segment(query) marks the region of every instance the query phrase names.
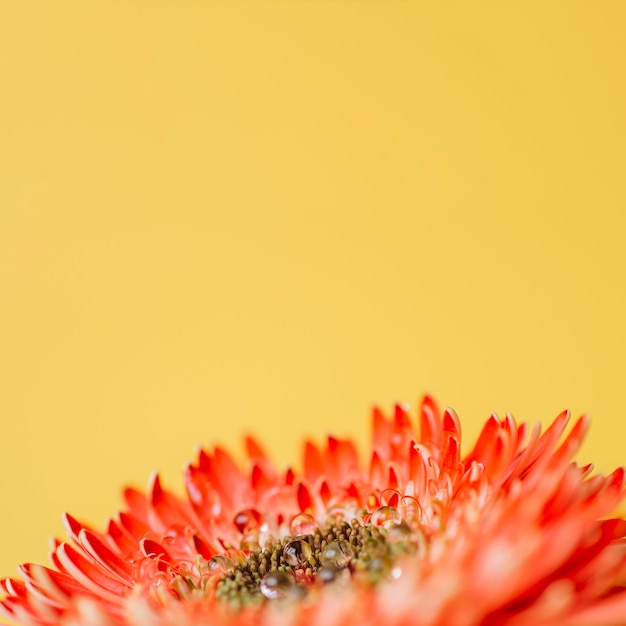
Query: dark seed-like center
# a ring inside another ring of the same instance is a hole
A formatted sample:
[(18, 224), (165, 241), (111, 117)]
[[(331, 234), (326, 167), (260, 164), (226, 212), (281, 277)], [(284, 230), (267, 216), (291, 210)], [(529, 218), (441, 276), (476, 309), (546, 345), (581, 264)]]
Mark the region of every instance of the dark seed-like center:
[(286, 537), (262, 549), (252, 550), (244, 561), (236, 564), (223, 577), (217, 585), (217, 598), (239, 606), (288, 597), (302, 597), (312, 588), (358, 576), (370, 584), (392, 577), (392, 569), (398, 555), (415, 552), (411, 528), (403, 522), (387, 528), (365, 524), (355, 518), (351, 523), (344, 521), (330, 524), (324, 528), (316, 528), (312, 534)]

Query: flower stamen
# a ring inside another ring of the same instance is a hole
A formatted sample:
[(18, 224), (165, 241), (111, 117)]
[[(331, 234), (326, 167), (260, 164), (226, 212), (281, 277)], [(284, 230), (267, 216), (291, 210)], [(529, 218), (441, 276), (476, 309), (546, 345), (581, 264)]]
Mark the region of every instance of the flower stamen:
[(288, 536), (276, 542), (268, 541), (264, 549), (250, 551), (249, 556), (223, 575), (217, 586), (217, 597), (240, 606), (262, 602), (266, 599), (286, 598), (295, 593), (299, 596), (316, 587), (350, 577), (359, 577), (372, 585), (389, 578), (398, 555), (416, 552), (411, 527), (390, 511), (386, 511), (395, 522), (389, 527), (362, 522), (358, 517), (350, 521), (332, 522), (324, 528), (316, 528), (313, 533), (296, 537)]

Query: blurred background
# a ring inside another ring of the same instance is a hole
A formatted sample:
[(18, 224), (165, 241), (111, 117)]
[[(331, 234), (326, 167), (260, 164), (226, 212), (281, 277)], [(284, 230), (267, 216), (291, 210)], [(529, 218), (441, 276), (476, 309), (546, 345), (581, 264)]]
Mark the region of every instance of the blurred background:
[(464, 424), (465, 451), (491, 412), (546, 424), (564, 408), (592, 415), (592, 430), (580, 457), (605, 472), (626, 461), (624, 417), (626, 132), (626, 2), (340, 2), (81, 1), (23, 2), (0, 8), (0, 497), (0, 575), (12, 575), (19, 561), (47, 561), (47, 537), (63, 534), (60, 516), (64, 510), (99, 527), (121, 505), (120, 490), (128, 483), (143, 487), (156, 468), (167, 486), (182, 491), (181, 468), (198, 446), (220, 443), (240, 452), (242, 434), (255, 431), (281, 465), (298, 461), (305, 435), (320, 439), (330, 432), (368, 444), (372, 404), (389, 411), (397, 400), (416, 404), (424, 391), (457, 410)]

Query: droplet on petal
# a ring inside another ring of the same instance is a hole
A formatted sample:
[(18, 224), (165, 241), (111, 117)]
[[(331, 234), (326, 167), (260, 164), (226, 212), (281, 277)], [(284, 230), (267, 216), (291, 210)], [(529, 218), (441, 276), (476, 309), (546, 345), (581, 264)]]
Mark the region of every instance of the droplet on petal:
[(251, 551), (260, 549), (259, 533), (256, 529), (252, 529), (245, 532), (242, 538), (240, 545), (240, 549), (246, 551)]
[(236, 565), (234, 561), (228, 557), (221, 555), (217, 555), (208, 560), (206, 568), (209, 575), (223, 575), (234, 570)]
[(161, 541), (162, 545), (169, 550), (174, 549), (180, 549), (185, 550), (190, 538), (187, 527), (181, 525), (172, 525), (163, 536)]
[(239, 532), (243, 533), (247, 530), (253, 528), (258, 528), (261, 524), (261, 514), (255, 509), (248, 508), (241, 511), (236, 514), (233, 521)]
[(333, 541), (324, 548), (320, 556), (320, 561), (323, 567), (327, 567), (342, 568), (347, 566), (354, 555), (354, 553), (349, 543), (345, 541)]
[(327, 509), (327, 517), (337, 522), (345, 521), (349, 522), (353, 519), (359, 519), (359, 508), (354, 504), (349, 503), (337, 505), (332, 506)]
[(296, 515), (291, 519), (289, 527), (290, 532), (293, 536), (310, 535), (314, 533), (317, 526), (316, 520), (310, 515), (306, 513), (301, 513)]
[(284, 546), (283, 555), (286, 563), (293, 567), (298, 567), (307, 563), (312, 554), (312, 547), (308, 542), (300, 539), (292, 540)]
[(392, 506), (382, 506), (372, 513), (370, 521), (373, 526), (388, 528), (393, 525), (400, 524), (402, 520), (400, 512)]
[(264, 576), (259, 585), (259, 588), (263, 596), (271, 600), (284, 598), (288, 596), (294, 586), (294, 578), (285, 572), (277, 570), (273, 570)]

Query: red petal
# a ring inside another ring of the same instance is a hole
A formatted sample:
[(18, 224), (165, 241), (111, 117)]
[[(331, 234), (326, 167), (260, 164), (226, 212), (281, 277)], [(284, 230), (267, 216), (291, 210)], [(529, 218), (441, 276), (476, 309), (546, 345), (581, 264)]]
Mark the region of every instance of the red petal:
[(500, 423), (496, 415), (493, 413), (485, 423), (482, 429), (474, 448), (464, 460), (466, 467), (470, 465), (472, 461), (477, 461), (485, 464), (490, 455), (492, 446), (496, 436), (500, 429)]
[(65, 513), (61, 516), (68, 535), (72, 539), (77, 543), (80, 543), (78, 538), (80, 531), (84, 528), (88, 528), (79, 522), (72, 516), (68, 513)]
[(330, 500), (331, 496), (331, 491), (327, 481), (323, 480), (321, 484), (319, 492), (322, 500), (325, 506), (327, 506)]
[(148, 557), (160, 558), (170, 564), (173, 560), (169, 553), (162, 545), (155, 541), (147, 538), (140, 540), (140, 547), (143, 554)]
[(570, 412), (566, 410), (557, 416), (555, 420), (540, 438), (537, 444), (534, 456), (536, 458), (553, 449), (556, 443), (564, 431), (570, 418)]
[(256, 464), (252, 467), (251, 476), (251, 485), (254, 490), (261, 492), (265, 491), (273, 486), (273, 482), (263, 471), (260, 465)]
[(428, 473), (423, 455), (413, 443), (410, 448), (409, 475), (409, 479), (413, 481), (415, 485), (415, 490), (418, 495), (418, 497), (425, 493), (428, 477)]
[(299, 483), (297, 489), (297, 499), (299, 508), (301, 512), (312, 512), (312, 501), (310, 493), (308, 487), (303, 483)]
[(295, 476), (293, 469), (290, 467), (288, 467), (285, 474), (285, 480), (284, 478), (285, 484), (286, 486), (290, 486), (293, 485), (294, 480)]
[(121, 526), (136, 542), (140, 541), (149, 529), (149, 527), (136, 518), (131, 513), (119, 512), (119, 518)]
[(360, 495), (359, 491), (357, 487), (354, 483), (355, 482), (351, 482), (348, 487), (346, 491), (346, 494), (350, 497), (358, 500)]
[(420, 438), (422, 442), (432, 448), (433, 452), (442, 447), (442, 428), (441, 419), (438, 407), (430, 396), (426, 395), (422, 400), (421, 409), (421, 418), (420, 422), (421, 428), (421, 434)]
[(208, 560), (213, 556), (213, 554), (209, 547), (198, 535), (194, 534), (193, 537), (193, 541), (195, 549), (202, 557)]
[(6, 578), (0, 581), (0, 585), (4, 590), (6, 594), (17, 597), (24, 597), (26, 594), (26, 588), (23, 582), (19, 580), (11, 578)]
[(373, 447), (378, 449), (383, 453), (386, 459), (389, 453), (390, 442), (392, 431), (392, 426), (391, 421), (387, 419), (379, 408), (374, 407), (372, 416), (373, 422)]
[(136, 542), (132, 541), (128, 534), (112, 519), (109, 519), (107, 526), (107, 533), (110, 538), (119, 549), (121, 553), (125, 554), (127, 556), (133, 555), (137, 550), (138, 546)]
[(309, 484), (314, 484), (317, 478), (324, 473), (324, 464), (322, 456), (317, 447), (310, 441), (305, 441), (304, 460), (304, 474), (306, 479)]
[(375, 488), (381, 489), (386, 486), (385, 479), (385, 471), (383, 463), (379, 455), (375, 449), (372, 454), (370, 465), (370, 481)]
[(394, 466), (390, 464), (388, 470), (389, 468), (389, 473), (388, 488), (393, 489), (398, 489), (400, 483), (398, 475)]
[(64, 543), (59, 548), (57, 553), (60, 561), (66, 573), (74, 578), (87, 589), (109, 601), (116, 603), (127, 593), (129, 588), (125, 585), (109, 576), (98, 566), (88, 560), (68, 544)]
[(456, 439), (459, 444), (461, 441), (461, 425), (458, 417), (454, 410), (450, 408), (446, 408), (443, 415), (443, 426), (444, 440), (446, 435), (450, 435)]
[(209, 474), (211, 470), (212, 462), (210, 455), (203, 449), (201, 448), (198, 454), (198, 469), (204, 473)]
[(453, 435), (447, 435), (447, 442), (442, 462), (442, 469), (450, 473), (452, 479), (453, 479), (460, 470), (461, 472), (460, 461), (460, 446), (458, 441)]
[(245, 438), (245, 442), (247, 453), (250, 459), (254, 460), (261, 459), (268, 459), (268, 458), (261, 446), (253, 436), (248, 436)]
[(118, 577), (120, 581), (132, 586), (133, 582), (132, 577), (133, 571), (133, 567), (121, 559), (116, 555), (106, 546), (90, 531), (83, 529), (79, 535), (80, 544), (93, 559), (110, 573)]

